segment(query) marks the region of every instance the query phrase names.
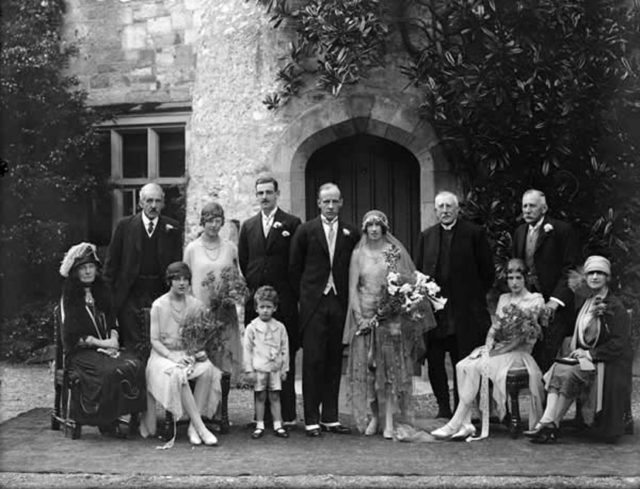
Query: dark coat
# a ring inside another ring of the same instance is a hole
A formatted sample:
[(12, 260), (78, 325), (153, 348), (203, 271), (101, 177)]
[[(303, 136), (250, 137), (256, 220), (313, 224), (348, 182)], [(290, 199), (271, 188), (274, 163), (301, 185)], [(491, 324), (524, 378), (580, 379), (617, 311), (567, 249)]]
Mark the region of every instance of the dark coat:
[(238, 246), (239, 266), (246, 280), (251, 293), (245, 305), (245, 324), (249, 323), (256, 315), (253, 300), (253, 294), (261, 285), (272, 285), (278, 293), (279, 302), (275, 317), (284, 323), (289, 336), (289, 347), (293, 352), (299, 347), (297, 295), (289, 279), (289, 268), (290, 250), (295, 232), (302, 222), (298, 217), (287, 213), (278, 208), (274, 217), (274, 222), (267, 237), (264, 237), (261, 212), (244, 222), (240, 231)]
[[(142, 246), (143, 223), (141, 213), (121, 219), (118, 223), (110, 243), (104, 270), (104, 276), (111, 289), (114, 308), (117, 315), (128, 296), (131, 288), (139, 274), (140, 264), (140, 253)], [(182, 239), (178, 221), (161, 215), (158, 221), (156, 232), (160, 233), (158, 237), (158, 260), (162, 274), (170, 263), (181, 260), (182, 254)]]
[(603, 400), (602, 411), (596, 417), (595, 424), (596, 434), (607, 437), (616, 437), (624, 434), (625, 422), (625, 416), (630, 405), (633, 354), (632, 347), (629, 316), (620, 300), (609, 293), (606, 298), (607, 310), (603, 316), (600, 335), (596, 346), (588, 351), (595, 362), (604, 362), (605, 366), (604, 373)]
[[(545, 300), (554, 297), (564, 302), (566, 307), (570, 309), (573, 302), (573, 294), (567, 283), (567, 275), (569, 270), (575, 267), (579, 260), (579, 254), (577, 241), (570, 225), (562, 221), (544, 216), (534, 254), (534, 263), (540, 287)], [(528, 224), (524, 223), (516, 228), (513, 239), (513, 256), (525, 260), (525, 253)], [(543, 227), (551, 225), (552, 229), (546, 232)]]
[[(442, 295), (448, 299), (445, 309), (436, 314), (436, 318), (450, 310), (454, 317), (459, 354), (461, 359), (482, 343), (490, 326), (490, 317), (487, 307), (486, 296), (494, 281), (495, 271), (492, 254), (483, 228), (462, 219), (458, 219), (453, 231), (450, 255), (450, 284), (440, 283), (437, 275), (440, 243), (442, 227), (439, 223), (421, 232), (417, 245), (414, 262), (418, 270), (434, 278), (442, 288)], [(446, 332), (444, 325), (440, 325), (429, 333), (437, 337), (445, 336)]]
[(97, 277), (90, 288), (95, 304), (97, 325), (101, 333), (96, 332), (95, 327), (85, 306), (85, 292), (84, 287), (76, 278), (69, 277), (65, 283), (63, 294), (64, 322), (62, 329), (62, 337), (65, 354), (75, 351), (78, 347), (78, 341), (82, 338), (88, 336), (100, 337), (104, 338), (108, 337), (111, 330), (118, 330), (117, 325), (111, 304), (111, 298), (107, 287), (102, 278)]
[(349, 267), (352, 252), (359, 239), (359, 232), (355, 227), (339, 220), (334, 256), (333, 266), (331, 266), (328, 246), (320, 216), (299, 226), (295, 234), (291, 248), (290, 267), (291, 282), (298, 295), (300, 306), (300, 330), (302, 331), (315, 311), (319, 303), (332, 270), (338, 298), (346, 314), (348, 299), (348, 289)]

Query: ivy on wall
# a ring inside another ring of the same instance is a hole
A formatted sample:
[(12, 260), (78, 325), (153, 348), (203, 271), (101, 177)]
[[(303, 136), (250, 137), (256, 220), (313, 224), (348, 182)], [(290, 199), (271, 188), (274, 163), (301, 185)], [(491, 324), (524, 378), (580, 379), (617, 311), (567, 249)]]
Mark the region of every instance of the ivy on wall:
[(340, 92), (343, 86), (357, 83), (372, 66), (381, 66), (388, 26), (383, 19), (384, 12), (379, 0), (311, 0), (296, 8), (290, 8), (288, 0), (258, 0), (264, 4), (274, 26), (278, 27), (284, 23), (293, 26), (295, 31), (284, 66), (277, 73), (279, 88), (275, 92), (266, 96), (263, 102), (270, 110), (276, 109), (291, 97), (297, 95), (304, 84), (303, 75), (312, 75), (316, 80), (316, 84), (320, 89), (337, 96)]

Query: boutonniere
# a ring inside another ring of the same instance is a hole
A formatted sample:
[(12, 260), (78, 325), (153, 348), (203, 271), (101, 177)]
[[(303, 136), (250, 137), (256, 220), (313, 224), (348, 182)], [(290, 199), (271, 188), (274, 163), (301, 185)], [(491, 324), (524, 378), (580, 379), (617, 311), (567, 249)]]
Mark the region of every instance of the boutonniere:
[(168, 232), (169, 232), (175, 229), (175, 226), (172, 225), (167, 223), (166, 225), (165, 223), (165, 231)]
[(554, 228), (552, 224), (548, 223), (546, 223), (545, 225), (544, 223), (543, 229), (545, 232), (546, 233), (550, 233)]
[(281, 234), (284, 237), (288, 237), (290, 236), (290, 232), (286, 230), (283, 230)]
[(351, 233), (348, 229), (344, 228), (343, 227), (342, 231), (345, 237), (346, 236), (350, 236), (351, 234)]
[(274, 229), (278, 229), (282, 227), (283, 226), (281, 222), (277, 221), (275, 221), (272, 226)]

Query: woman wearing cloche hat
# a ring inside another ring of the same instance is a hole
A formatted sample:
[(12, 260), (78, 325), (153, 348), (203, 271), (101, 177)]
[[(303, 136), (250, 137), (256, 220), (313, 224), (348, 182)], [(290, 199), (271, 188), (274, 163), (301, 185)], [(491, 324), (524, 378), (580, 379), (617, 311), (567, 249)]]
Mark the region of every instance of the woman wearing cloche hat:
[(79, 389), (72, 390), (71, 409), (74, 417), (78, 423), (98, 426), (103, 434), (119, 434), (117, 419), (122, 414), (142, 412), (146, 406), (145, 372), (143, 363), (134, 355), (120, 349), (117, 328), (108, 290), (99, 274), (100, 262), (97, 256), (95, 245), (83, 242), (71, 247), (65, 255), (60, 268), (60, 273), (65, 279), (60, 306), (63, 345), (68, 371), (79, 380)]
[(611, 265), (607, 258), (593, 254), (585, 261), (582, 273), (570, 279), (569, 284), (576, 294), (576, 303), (580, 305), (568, 354), (557, 359), (544, 377), (547, 393), (547, 405), (538, 425), (533, 430), (524, 433), (534, 442), (543, 443), (557, 440), (559, 423), (569, 407), (575, 400), (579, 400), (583, 418), (593, 434), (606, 441), (614, 441), (625, 432), (630, 402), (632, 355), (630, 336), (629, 318), (620, 300), (612, 294), (609, 288)]

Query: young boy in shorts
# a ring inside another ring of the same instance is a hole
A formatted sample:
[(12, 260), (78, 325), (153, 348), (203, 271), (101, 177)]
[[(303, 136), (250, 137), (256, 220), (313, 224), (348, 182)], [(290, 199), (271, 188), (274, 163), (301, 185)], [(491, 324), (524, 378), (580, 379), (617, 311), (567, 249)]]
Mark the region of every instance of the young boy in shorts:
[(265, 429), (264, 420), (266, 398), (269, 397), (275, 435), (282, 438), (288, 438), (289, 434), (282, 426), (282, 421), (280, 397), (281, 383), (286, 377), (289, 367), (288, 336), (284, 325), (272, 317), (278, 305), (278, 294), (272, 286), (261, 286), (254, 295), (254, 302), (258, 316), (246, 326), (243, 339), (245, 374), (254, 385), (256, 408), (256, 427), (251, 436), (254, 440), (261, 438), (264, 434)]

